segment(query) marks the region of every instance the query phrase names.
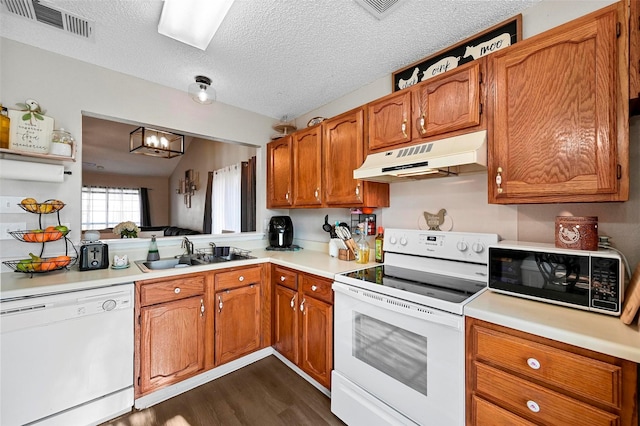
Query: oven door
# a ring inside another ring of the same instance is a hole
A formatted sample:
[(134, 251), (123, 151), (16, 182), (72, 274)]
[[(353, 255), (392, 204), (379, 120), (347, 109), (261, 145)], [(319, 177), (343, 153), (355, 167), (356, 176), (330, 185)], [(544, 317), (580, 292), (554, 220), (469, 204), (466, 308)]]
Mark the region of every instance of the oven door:
[[(358, 400), (378, 401), (378, 408), (384, 409), (390, 407), (412, 421), (422, 425), (462, 425), (464, 421), (464, 346), (463, 317), (433, 309), (341, 283), (335, 281), (333, 288), (335, 292), (334, 311), (334, 368), (337, 373), (345, 378), (357, 388), (360, 396), (351, 400), (350, 413), (333, 412), (352, 426), (359, 424), (357, 410), (366, 411), (366, 407), (354, 407)], [(347, 395), (334, 386), (332, 390), (332, 408), (348, 405), (339, 400)]]

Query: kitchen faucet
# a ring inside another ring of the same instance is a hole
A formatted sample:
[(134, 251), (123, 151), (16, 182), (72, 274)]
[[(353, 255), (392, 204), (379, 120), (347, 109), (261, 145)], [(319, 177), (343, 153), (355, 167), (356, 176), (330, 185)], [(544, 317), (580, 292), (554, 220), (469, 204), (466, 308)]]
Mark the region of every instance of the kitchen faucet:
[(186, 255), (193, 255), (193, 250), (194, 250), (193, 246), (193, 242), (192, 242), (186, 237), (184, 237), (182, 243), (181, 247), (184, 248), (186, 248)]

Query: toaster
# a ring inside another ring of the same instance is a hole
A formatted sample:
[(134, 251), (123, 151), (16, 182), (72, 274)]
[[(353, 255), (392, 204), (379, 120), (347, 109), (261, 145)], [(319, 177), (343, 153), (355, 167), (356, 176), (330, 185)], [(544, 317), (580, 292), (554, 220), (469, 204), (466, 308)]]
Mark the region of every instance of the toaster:
[(79, 270), (82, 271), (108, 268), (109, 262), (108, 245), (100, 242), (90, 242), (82, 245), (80, 248), (80, 255)]

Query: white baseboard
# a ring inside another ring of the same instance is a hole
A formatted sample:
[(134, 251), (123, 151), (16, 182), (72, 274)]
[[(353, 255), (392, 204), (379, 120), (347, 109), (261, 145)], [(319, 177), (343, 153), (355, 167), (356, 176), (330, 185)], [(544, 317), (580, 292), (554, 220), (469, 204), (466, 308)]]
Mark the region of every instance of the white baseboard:
[(273, 356), (275, 356), (295, 372), (315, 387), (328, 397), (331, 398), (331, 391), (323, 386), (293, 363), (278, 352), (274, 350)]

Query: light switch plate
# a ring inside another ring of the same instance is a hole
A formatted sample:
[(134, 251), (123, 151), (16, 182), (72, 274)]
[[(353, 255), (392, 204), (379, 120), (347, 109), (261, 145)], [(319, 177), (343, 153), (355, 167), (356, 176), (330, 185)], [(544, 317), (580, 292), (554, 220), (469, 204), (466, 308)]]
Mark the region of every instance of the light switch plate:
[(17, 222), (15, 223), (0, 223), (0, 239), (5, 240), (10, 239), (14, 239), (8, 232), (13, 231), (25, 230), (26, 226), (26, 222)]
[(26, 214), (27, 212), (18, 206), (24, 197), (6, 196), (0, 196), (0, 213), (10, 213), (8, 214), (24, 213)]

